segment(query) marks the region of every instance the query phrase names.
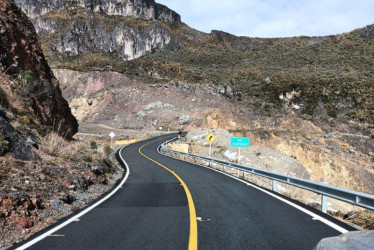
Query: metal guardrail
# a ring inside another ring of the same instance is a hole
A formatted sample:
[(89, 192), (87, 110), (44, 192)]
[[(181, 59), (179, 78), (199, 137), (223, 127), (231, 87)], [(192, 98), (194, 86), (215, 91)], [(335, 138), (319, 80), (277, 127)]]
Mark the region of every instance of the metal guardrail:
[(174, 155), (183, 155), (187, 157), (193, 157), (195, 164), (197, 159), (207, 162), (210, 167), (213, 164), (218, 164), (224, 166), (224, 172), (226, 172), (226, 167), (237, 169), (239, 171), (243, 171), (243, 177), (244, 179), (247, 173), (252, 174), (267, 178), (272, 180), (272, 188), (275, 193), (276, 191), (277, 181), (283, 183), (298, 187), (299, 188), (311, 191), (316, 193), (322, 195), (321, 204), (322, 212), (327, 213), (327, 197), (329, 197), (371, 210), (374, 210), (374, 195), (354, 191), (337, 187), (331, 186), (326, 183), (319, 183), (300, 178), (285, 175), (274, 172), (267, 171), (252, 167), (238, 164), (221, 160), (198, 155), (181, 152), (173, 150), (167, 147), (167, 144), (177, 139), (175, 138), (160, 145), (158, 149), (160, 153), (167, 154), (165, 153), (170, 153)]

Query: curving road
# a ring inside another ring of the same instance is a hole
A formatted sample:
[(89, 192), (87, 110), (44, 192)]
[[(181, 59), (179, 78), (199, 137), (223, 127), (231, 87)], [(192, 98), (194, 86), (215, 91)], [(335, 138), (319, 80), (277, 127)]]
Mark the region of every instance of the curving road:
[(79, 221), (73, 222), (33, 245), (29, 249), (189, 249), (263, 249), (312, 249), (322, 238), (340, 235), (339, 231), (319, 220), (320, 216), (347, 230), (354, 229), (313, 209), (306, 208), (318, 216), (312, 216), (256, 188), (227, 176), (208, 169), (160, 155), (156, 149), (164, 141), (176, 135), (169, 135), (155, 138), (128, 146), (121, 151), (121, 155), (130, 168), (130, 175), (123, 187), (110, 198), (94, 209), (81, 217)]

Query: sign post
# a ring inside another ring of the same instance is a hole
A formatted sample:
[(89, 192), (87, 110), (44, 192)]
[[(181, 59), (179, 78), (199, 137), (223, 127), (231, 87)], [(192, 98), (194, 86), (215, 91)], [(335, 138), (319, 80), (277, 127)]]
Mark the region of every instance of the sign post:
[(113, 138), (115, 137), (115, 133), (113, 132), (112, 131), (109, 135), (111, 139), (111, 148), (113, 148)]
[(241, 148), (239, 146), (238, 153), (238, 164), (240, 164), (240, 154)]
[(238, 164), (240, 164), (240, 149), (243, 148), (249, 148), (250, 144), (250, 140), (249, 138), (241, 137), (232, 137), (231, 140), (231, 147), (235, 147), (239, 148), (238, 151), (239, 151)]
[(213, 141), (214, 141), (216, 137), (211, 133), (205, 138), (209, 143), (209, 158), (212, 158), (211, 146)]

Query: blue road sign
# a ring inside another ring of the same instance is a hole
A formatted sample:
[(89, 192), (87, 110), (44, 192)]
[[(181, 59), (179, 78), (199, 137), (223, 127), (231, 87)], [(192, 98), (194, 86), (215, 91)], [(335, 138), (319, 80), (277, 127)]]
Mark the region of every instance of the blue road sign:
[(249, 147), (250, 145), (250, 140), (249, 138), (237, 137), (232, 137), (231, 140), (231, 147), (240, 147), (238, 148), (245, 147)]

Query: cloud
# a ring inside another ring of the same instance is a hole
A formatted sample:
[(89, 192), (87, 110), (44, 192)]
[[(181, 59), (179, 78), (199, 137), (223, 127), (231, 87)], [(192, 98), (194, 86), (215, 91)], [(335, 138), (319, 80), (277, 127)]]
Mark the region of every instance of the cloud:
[(374, 1), (372, 0), (264, 0), (234, 0), (230, 1), (224, 0), (156, 0), (180, 13), (183, 21), (190, 26), (197, 29), (208, 33), (214, 29), (221, 30), (232, 33), (236, 35), (242, 35), (254, 37), (284, 37), (304, 35), (312, 36), (337, 34), (350, 31), (374, 23)]

